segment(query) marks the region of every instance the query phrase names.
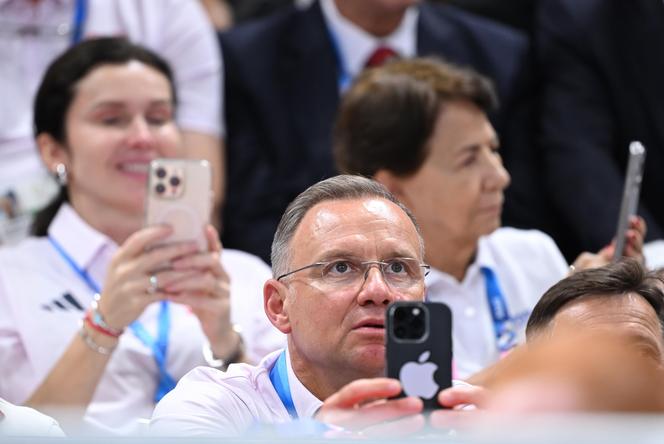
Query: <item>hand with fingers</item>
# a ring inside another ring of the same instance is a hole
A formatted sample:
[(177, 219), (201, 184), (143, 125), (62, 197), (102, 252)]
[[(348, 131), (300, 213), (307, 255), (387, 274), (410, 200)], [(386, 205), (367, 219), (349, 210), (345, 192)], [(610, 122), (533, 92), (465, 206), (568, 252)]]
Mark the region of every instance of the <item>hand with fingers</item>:
[(104, 286), (98, 302), (98, 309), (108, 326), (116, 330), (122, 330), (138, 318), (147, 306), (154, 302), (168, 297), (164, 290), (164, 285), (182, 278), (183, 272), (168, 270), (168, 265), (179, 258), (195, 253), (197, 248), (195, 243), (182, 243), (154, 248), (157, 244), (172, 232), (168, 226), (154, 226), (141, 229), (130, 236), (118, 250), (114, 256), (108, 268)]
[(315, 419), (329, 425), (338, 427), (342, 430), (333, 430), (328, 434), (344, 436), (404, 436), (412, 434), (422, 429), (426, 423), (421, 413), (424, 405), (419, 398), (409, 397), (391, 399), (400, 394), (402, 389), (398, 380), (386, 378), (375, 378), (373, 379), (362, 379), (351, 382), (325, 400)]
[[(626, 233), (626, 241), (623, 253), (624, 256), (637, 259), (641, 264), (645, 264), (645, 258), (643, 252), (643, 247), (645, 238), (647, 231), (647, 226), (645, 220), (639, 216), (632, 216), (630, 219), (629, 227)], [(615, 248), (615, 241), (611, 243)], [(610, 254), (614, 254), (612, 250)]]
[(438, 401), (443, 409), (433, 411), (429, 418), (430, 424), (433, 428), (442, 429), (452, 429), (464, 426), (470, 421), (471, 423), (477, 414), (477, 409), (484, 409), (487, 405), (489, 394), (488, 388), (472, 385), (463, 385), (448, 388), (442, 391), (438, 395)]
[[(647, 229), (645, 220), (639, 216), (631, 216), (629, 227), (625, 235), (626, 239), (625, 248), (623, 254), (626, 257), (634, 258), (643, 264), (645, 261), (643, 250), (644, 241)], [(616, 244), (615, 239), (609, 244), (596, 253), (583, 252), (577, 258), (571, 267), (573, 271), (600, 267), (608, 264), (613, 260)]]
[(205, 230), (208, 247), (207, 251), (179, 257), (170, 262), (172, 279), (165, 278), (161, 287), (170, 301), (189, 306), (200, 322), (204, 333), (209, 340), (212, 351), (215, 356), (222, 357), (235, 356), (238, 360), (242, 360), (242, 340), (238, 332), (234, 329), (231, 321), (230, 290), (230, 278), (221, 265), (220, 259), (222, 248), (217, 232), (212, 226), (208, 225)]

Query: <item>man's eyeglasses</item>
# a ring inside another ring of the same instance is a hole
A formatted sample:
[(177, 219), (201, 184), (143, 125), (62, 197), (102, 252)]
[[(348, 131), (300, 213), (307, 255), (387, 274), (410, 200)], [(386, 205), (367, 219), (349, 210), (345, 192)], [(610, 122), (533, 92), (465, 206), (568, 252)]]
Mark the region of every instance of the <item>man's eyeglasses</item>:
[(430, 266), (422, 263), (418, 260), (413, 258), (393, 258), (385, 261), (363, 261), (351, 259), (336, 259), (328, 261), (313, 263), (281, 275), (276, 279), (279, 280), (298, 272), (309, 269), (317, 268), (318, 273), (314, 273), (314, 278), (318, 280), (323, 284), (330, 287), (352, 286), (365, 281), (372, 266), (378, 266), (386, 282), (393, 288), (408, 289), (421, 284), (424, 278), (430, 272)]

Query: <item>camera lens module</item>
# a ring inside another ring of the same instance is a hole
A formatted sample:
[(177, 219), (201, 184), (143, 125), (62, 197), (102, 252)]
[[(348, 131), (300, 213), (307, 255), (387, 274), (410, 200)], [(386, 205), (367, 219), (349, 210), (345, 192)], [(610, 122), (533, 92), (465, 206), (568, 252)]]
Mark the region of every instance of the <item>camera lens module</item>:
[(158, 178), (164, 178), (166, 175), (167, 174), (165, 169), (161, 167), (160, 167), (158, 168), (157, 168), (155, 173)]
[(166, 189), (164, 185), (160, 183), (155, 186), (155, 190), (157, 194), (162, 194), (164, 193)]
[(172, 176), (169, 181), (170, 185), (174, 187), (178, 187), (181, 182), (180, 178), (176, 176)]

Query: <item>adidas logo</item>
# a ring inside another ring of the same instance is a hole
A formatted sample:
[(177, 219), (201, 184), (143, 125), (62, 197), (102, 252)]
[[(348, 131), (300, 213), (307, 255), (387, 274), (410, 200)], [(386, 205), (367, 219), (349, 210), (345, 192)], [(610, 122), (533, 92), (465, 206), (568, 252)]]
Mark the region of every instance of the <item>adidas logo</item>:
[(47, 304), (42, 305), (41, 309), (48, 311), (62, 311), (60, 310), (68, 311), (73, 309), (81, 312), (85, 311), (85, 309), (74, 296), (67, 292)]

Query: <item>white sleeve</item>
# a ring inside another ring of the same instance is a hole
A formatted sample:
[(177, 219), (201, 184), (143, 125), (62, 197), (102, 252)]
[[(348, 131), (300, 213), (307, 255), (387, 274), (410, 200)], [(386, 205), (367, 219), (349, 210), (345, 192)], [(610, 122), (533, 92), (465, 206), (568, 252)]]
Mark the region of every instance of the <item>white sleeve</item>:
[(210, 377), (205, 373), (217, 370), (196, 368), (182, 378), (175, 388), (165, 396), (156, 406), (149, 425), (149, 435), (166, 437), (165, 436), (189, 437), (194, 436), (238, 436), (251, 425), (243, 422), (242, 415), (232, 414), (242, 402), (230, 391)]
[(21, 374), (24, 369), (27, 358), (20, 334), (17, 327), (12, 305), (2, 280), (2, 272), (0, 272), (0, 396), (10, 402), (21, 405), (30, 394), (25, 383), (21, 384)]
[(137, 44), (143, 45), (154, 51), (167, 61), (173, 71), (179, 100), (177, 120), (182, 129), (223, 137), (224, 133), (222, 118), (223, 98), (221, 53), (214, 28), (197, 0), (90, 0), (89, 14), (86, 23), (86, 37), (105, 35), (124, 35)]
[(223, 75), (221, 50), (213, 27), (199, 2), (190, 0), (174, 0), (154, 2), (145, 0), (147, 10), (160, 16), (158, 51), (169, 63), (174, 72), (178, 93), (178, 102), (177, 121), (182, 129), (223, 137), (225, 130), (223, 123)]

